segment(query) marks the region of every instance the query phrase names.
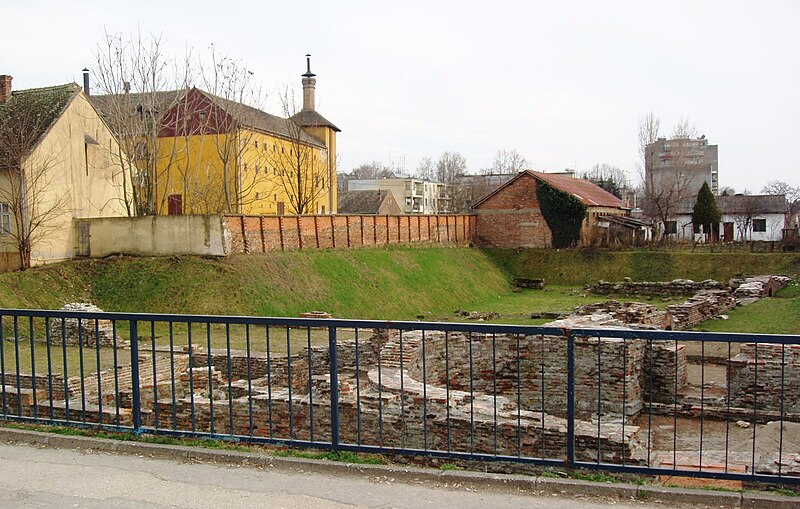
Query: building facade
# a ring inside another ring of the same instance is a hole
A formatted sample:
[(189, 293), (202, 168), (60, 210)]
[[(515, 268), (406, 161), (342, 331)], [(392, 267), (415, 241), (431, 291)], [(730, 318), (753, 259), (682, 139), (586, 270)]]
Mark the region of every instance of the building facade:
[[(581, 227), (580, 245), (593, 245), (606, 239), (611, 225), (608, 217), (627, 217), (628, 211), (621, 200), (589, 181), (559, 174), (543, 173), (525, 170), (481, 199), (473, 207), (477, 215), (477, 243), (481, 246), (507, 248), (544, 248), (553, 246), (553, 233), (541, 209), (538, 194), (538, 187), (545, 184), (571, 195), (587, 208)], [(643, 225), (627, 222), (619, 226), (637, 231)]]
[(286, 118), (275, 116), (253, 107), (197, 88), (149, 93), (92, 96), (92, 100), (107, 117), (125, 143), (142, 177), (131, 179), (140, 184), (141, 205), (145, 212), (162, 215), (230, 213), (251, 215), (270, 214), (336, 214), (336, 136), (340, 130), (315, 110), (315, 76), (309, 67), (302, 80), (304, 92), (302, 110)]
[(708, 140), (703, 136), (699, 138), (681, 138), (671, 139), (661, 138), (646, 146), (645, 163), (645, 175), (646, 185), (658, 189), (670, 186), (674, 188), (680, 199), (687, 196), (695, 196), (702, 186), (703, 182), (707, 182), (714, 194), (718, 194), (718, 146), (708, 144)]
[(386, 191), (390, 192), (400, 207), (403, 214), (442, 214), (451, 212), (450, 186), (444, 183), (434, 182), (411, 178), (388, 178), (384, 179), (358, 179), (348, 181), (348, 191)]
[(81, 219), (126, 216), (127, 189), (124, 185), (122, 166), (115, 156), (119, 149), (117, 139), (77, 84), (16, 91), (11, 91), (11, 76), (0, 76), (0, 204), (0, 249), (3, 269), (7, 270), (65, 260), (80, 254)]
[[(719, 239), (713, 239), (728, 242), (769, 241), (781, 241), (783, 229), (787, 227), (788, 206), (784, 195), (724, 195), (716, 197), (718, 207), (722, 215), (718, 231)], [(693, 225), (692, 218), (693, 200), (684, 200), (680, 205), (673, 220), (668, 222), (666, 233), (669, 239), (686, 242), (705, 242), (707, 239), (701, 225)]]

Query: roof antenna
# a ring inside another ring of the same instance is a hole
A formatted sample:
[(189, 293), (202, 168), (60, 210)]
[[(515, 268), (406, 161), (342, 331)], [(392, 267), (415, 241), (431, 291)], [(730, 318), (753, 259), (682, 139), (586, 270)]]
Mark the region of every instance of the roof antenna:
[(307, 60), (307, 72), (301, 76), (306, 77), (313, 77), (316, 75), (310, 71), (310, 59), (311, 55), (310, 54), (306, 54)]

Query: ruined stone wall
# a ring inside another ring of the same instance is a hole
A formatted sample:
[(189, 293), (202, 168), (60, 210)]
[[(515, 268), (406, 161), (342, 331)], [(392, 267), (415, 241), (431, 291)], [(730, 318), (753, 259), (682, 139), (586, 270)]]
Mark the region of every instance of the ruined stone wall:
[(800, 413), (800, 345), (787, 345), (759, 343), (743, 343), (740, 348), (740, 353), (730, 360), (728, 375), (731, 386), (731, 406), (749, 408), (771, 412)]
[(649, 295), (656, 296), (679, 296), (692, 295), (702, 290), (723, 290), (729, 288), (729, 285), (713, 280), (708, 280), (697, 282), (686, 279), (676, 279), (676, 280), (664, 282), (640, 282), (628, 280), (621, 282), (613, 282), (601, 281), (587, 289), (591, 292), (597, 294)]
[(672, 328), (676, 330), (683, 330), (725, 313), (737, 306), (737, 301), (733, 294), (726, 290), (704, 290), (699, 292), (684, 303), (671, 305), (667, 307), (667, 312), (671, 314), (673, 323)]
[[(444, 386), (449, 383), (451, 389), (487, 394), (502, 394), (508, 397), (519, 398), (524, 410), (541, 411), (562, 416), (566, 415), (567, 401), (567, 341), (562, 336), (527, 336), (497, 335), (493, 337), (474, 333), (471, 338), (472, 347), (470, 368), (470, 341), (467, 336), (451, 332), (446, 343), (443, 336), (430, 335), (426, 345), (425, 376), (429, 384)], [(585, 417), (599, 412), (617, 414), (635, 415), (641, 410), (643, 397), (640, 378), (644, 357), (644, 341), (610, 338), (575, 338), (575, 387), (577, 415)], [(423, 372), (422, 358), (419, 354), (410, 367), (409, 372), (415, 379), (422, 380)], [(598, 387), (600, 392), (598, 405)]]

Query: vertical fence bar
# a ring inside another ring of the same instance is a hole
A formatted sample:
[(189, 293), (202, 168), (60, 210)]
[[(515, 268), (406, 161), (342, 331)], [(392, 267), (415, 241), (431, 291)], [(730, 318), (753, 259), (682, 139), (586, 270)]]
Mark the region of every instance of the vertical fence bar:
[(340, 437), (339, 434), (339, 401), (338, 378), (337, 334), (337, 327), (329, 326), (328, 331), (329, 354), (330, 370), (330, 383), (331, 441), (331, 446), (334, 450), (338, 449)]
[(234, 435), (233, 399), (232, 394), (232, 379), (231, 354), (230, 323), (225, 323), (226, 343), (226, 373), (228, 389), (228, 401), (229, 423), (229, 434)]
[(174, 348), (174, 322), (170, 320), (169, 323), (169, 341), (170, 361), (171, 383), (171, 393), (173, 430), (177, 430), (177, 400), (175, 376), (175, 366), (174, 359), (175, 355)]
[(18, 317), (14, 315), (13, 320), (14, 346), (15, 356), (16, 387), (17, 385), (17, 416), (22, 417), (22, 407), (21, 384), (20, 364), (19, 341), (19, 328)]
[(2, 376), (1, 384), (2, 396), (2, 412), (4, 416), (7, 415), (6, 383), (5, 356), (4, 349), (5, 351), (5, 340), (3, 326), (3, 320), (0, 316), (0, 376)]
[(287, 376), (288, 398), (289, 422), (289, 435), (290, 443), (294, 438), (294, 421), (293, 406), (292, 383), (291, 357), (292, 353), (291, 348), (291, 337), (290, 328), (287, 324), (286, 329), (287, 360)]
[(151, 319), (150, 326), (152, 365), (152, 371), (153, 395), (154, 429), (159, 429), (159, 415), (158, 392), (157, 369), (156, 346), (155, 321)]
[(115, 422), (117, 426), (120, 426), (120, 402), (119, 379), (119, 369), (117, 347), (117, 323), (115, 319), (112, 323), (113, 360), (114, 380), (115, 402)]
[(399, 344), (400, 352), (399, 356), (400, 376), (400, 387), (401, 421), (400, 429), (403, 430), (401, 438), (401, 447), (405, 447), (406, 432), (405, 431), (406, 427), (405, 416), (404, 379), (403, 371), (404, 369), (403, 354), (404, 356), (403, 347), (403, 330), (399, 330)]
[(246, 324), (245, 323), (246, 346), (247, 370), (248, 404), (249, 436), (253, 436), (254, 425), (253, 420), (253, 410), (252, 387), (252, 369), (250, 327), (250, 323)]
[(575, 468), (575, 429), (576, 421), (574, 413), (575, 409), (575, 341), (574, 337), (569, 330), (565, 330), (567, 342), (567, 455), (566, 462), (569, 469)]
[[(357, 327), (354, 331), (355, 339), (355, 364), (356, 374), (355, 372), (356, 380), (356, 410), (357, 432), (357, 444), (361, 446), (361, 439), (362, 435), (361, 426), (361, 410), (360, 369), (360, 359), (359, 336), (359, 330)], [(337, 389), (338, 387), (338, 379), (337, 381)]]
[(82, 423), (86, 424), (86, 395), (85, 378), (84, 355), (83, 343), (84, 341), (84, 326), (81, 318), (77, 318), (78, 330), (78, 340), (79, 360), (80, 378), (81, 400), (81, 419)]
[(99, 319), (95, 319), (95, 340), (96, 362), (97, 378), (98, 398), (98, 420), (99, 424), (103, 425), (103, 400), (102, 387), (101, 364), (100, 344), (99, 337)]
[(134, 434), (141, 435), (141, 409), (140, 388), (139, 375), (138, 324), (137, 320), (130, 320), (130, 338), (131, 360), (131, 374), (132, 396), (132, 421)]
[[(51, 340), (50, 317), (45, 317), (45, 335), (47, 359), (48, 381), (49, 407), (49, 415), (51, 422), (54, 418), (53, 399), (53, 384), (52, 365)], [(2, 342), (2, 337), (0, 334), (0, 350), (2, 350), (3, 343)]]
[(427, 372), (426, 349), (426, 331), (422, 330), (422, 374), (423, 404), (423, 449), (427, 451), (428, 449), (428, 417), (427, 404), (428, 400), (427, 395)]
[(36, 378), (35, 349), (34, 336), (35, 334), (33, 316), (29, 316), (29, 330), (31, 354), (30, 353), (31, 361), (31, 382), (32, 392), (33, 414), (33, 418), (38, 418), (38, 408)]
[(265, 333), (267, 368), (267, 379), (268, 403), (269, 437), (273, 439), (273, 412), (272, 389), (272, 379), (270, 337), (270, 325), (265, 325)]
[(212, 343), (211, 326), (210, 322), (206, 322), (206, 329), (207, 355), (207, 362), (208, 366), (207, 370), (208, 378), (208, 393), (209, 405), (210, 427), (210, 432), (213, 436), (215, 432), (215, 415), (214, 406), (213, 383), (213, 372), (214, 368), (213, 364)]
[(194, 434), (196, 430), (196, 412), (195, 405), (194, 382), (193, 354), (192, 333), (192, 323), (187, 321), (187, 344), (188, 352), (189, 374), (189, 388), (190, 402), (191, 424), (191, 430)]
[(308, 375), (309, 421), (309, 438), (311, 442), (314, 442), (314, 413), (313, 390), (313, 366), (312, 349), (311, 326), (306, 327), (307, 339), (307, 353)]
[(70, 395), (68, 379), (68, 362), (66, 342), (66, 318), (61, 318), (61, 342), (63, 366), (63, 380), (65, 399), (65, 420), (69, 422), (70, 408), (69, 402), (70, 400)]

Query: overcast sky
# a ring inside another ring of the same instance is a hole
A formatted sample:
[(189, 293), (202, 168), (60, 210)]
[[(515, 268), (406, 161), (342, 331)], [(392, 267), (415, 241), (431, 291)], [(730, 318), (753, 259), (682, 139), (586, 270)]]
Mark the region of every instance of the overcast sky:
[(187, 46), (204, 50), (211, 42), (226, 55), (243, 59), (274, 98), (267, 109), (278, 115), (277, 91), (287, 84), (299, 87), (306, 53), (312, 53), (312, 69), (317, 75), (317, 110), (342, 129), (338, 140), (342, 171), (372, 160), (401, 163), (412, 173), (423, 156), (438, 157), (443, 151), (457, 151), (466, 157), (471, 173), (490, 166), (497, 149), (517, 149), (535, 170), (587, 169), (596, 163), (608, 163), (638, 175), (637, 124), (649, 110), (660, 117), (665, 135), (680, 118), (688, 118), (719, 150), (719, 185), (757, 192), (768, 180), (779, 179), (800, 186), (800, 1), (588, 2), (347, 1), (257, 2), (150, 2), (0, 0), (0, 29), (4, 40), (0, 57), (0, 74), (12, 74), (16, 90), (82, 80), (81, 68), (92, 65), (97, 45), (107, 32), (160, 33), (172, 51), (180, 52)]

